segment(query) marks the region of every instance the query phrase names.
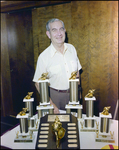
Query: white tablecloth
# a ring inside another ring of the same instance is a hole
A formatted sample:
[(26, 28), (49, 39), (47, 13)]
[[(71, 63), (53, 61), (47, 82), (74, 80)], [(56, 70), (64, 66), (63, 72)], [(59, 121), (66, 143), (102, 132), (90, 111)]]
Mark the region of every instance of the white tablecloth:
[[(110, 131), (114, 132), (115, 143), (100, 142), (96, 142), (95, 140), (96, 134), (95, 132), (81, 132), (79, 128), (80, 149), (100, 149), (106, 145), (110, 145), (109, 144), (113, 145), (118, 146), (118, 121), (116, 120), (111, 119), (110, 130)], [(10, 147), (8, 148), (15, 149), (35, 149), (36, 142), (37, 136), (37, 131), (35, 131), (33, 132), (34, 136), (34, 138), (33, 142), (29, 143), (21, 143), (23, 142), (18, 143), (14, 142), (14, 140), (16, 136), (16, 132), (20, 130), (20, 126), (19, 125), (17, 126), (11, 130), (7, 132), (1, 136), (1, 146)], [(65, 111), (60, 111), (60, 113), (65, 113)], [(100, 117), (96, 117), (98, 121), (99, 118)], [(79, 120), (78, 123), (79, 124), (80, 124)]]

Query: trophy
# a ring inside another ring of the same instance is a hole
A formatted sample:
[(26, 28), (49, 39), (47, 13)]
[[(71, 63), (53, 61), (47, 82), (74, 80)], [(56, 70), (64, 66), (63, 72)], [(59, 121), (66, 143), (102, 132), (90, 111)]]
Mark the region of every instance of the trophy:
[(24, 103), (25, 101), (25, 107), (28, 108), (30, 118), (31, 117), (33, 116), (33, 107), (32, 103), (34, 100), (34, 98), (31, 98), (31, 97), (33, 93), (34, 92), (28, 92), (28, 96), (27, 94), (23, 100)]
[(114, 130), (112, 133), (110, 130), (110, 118), (112, 118), (111, 112), (110, 114), (109, 112), (110, 106), (106, 107), (104, 107), (103, 111), (100, 113), (99, 114), (100, 119), (99, 126), (100, 124), (100, 129), (98, 130), (98, 134), (95, 139), (96, 142), (107, 142), (114, 143), (115, 142), (114, 135)]
[(76, 109), (77, 111), (77, 118), (80, 119), (82, 118), (82, 105), (79, 104), (78, 97), (78, 85), (79, 79), (76, 79), (76, 77), (77, 71), (75, 71), (71, 73), (71, 77), (69, 79), (70, 95), (70, 99), (69, 104), (65, 106), (66, 110), (67, 113), (71, 113), (71, 109)]
[(25, 106), (28, 110), (29, 115), (28, 120), (28, 124), (29, 130), (34, 131), (38, 130), (37, 129), (36, 122), (37, 116), (35, 115), (33, 115), (33, 104), (34, 98), (31, 98), (31, 97), (33, 93), (34, 92), (28, 92), (28, 95), (25, 96), (23, 100), (24, 103), (25, 101)]
[(17, 114), (16, 118), (19, 118), (20, 122), (20, 131), (17, 131), (16, 135), (16, 139), (15, 137), (14, 142), (32, 142), (34, 138), (33, 132), (29, 130), (28, 129), (28, 123), (29, 113), (27, 113), (27, 109), (29, 108), (22, 108), (22, 112), (21, 110), (18, 115)]
[(94, 115), (93, 114), (93, 103), (96, 99), (93, 95), (95, 91), (95, 89), (91, 89), (93, 90), (89, 90), (88, 95), (87, 93), (85, 97), (86, 105), (86, 117), (82, 118), (84, 119), (84, 122), (80, 122), (81, 126), (81, 130), (79, 131), (90, 131), (94, 132), (94, 131), (99, 129), (97, 128), (96, 127), (97, 126), (98, 128), (98, 123), (96, 122), (96, 126), (95, 126), (95, 121), (96, 119)]
[(78, 126), (78, 121), (76, 117), (74, 115), (70, 114), (48, 114), (42, 117), (41, 116), (39, 127), (37, 136), (35, 149), (80, 149), (80, 142)]
[(54, 122), (52, 125), (52, 131), (53, 133), (56, 137), (56, 148), (59, 148), (60, 144), (60, 140), (64, 137), (66, 131), (62, 126), (62, 124), (59, 119), (57, 115)]
[(47, 77), (48, 73), (43, 73), (39, 79), (38, 79), (40, 94), (40, 101), (41, 101), (37, 107), (36, 109), (38, 110), (38, 119), (40, 119), (40, 118), (48, 113), (51, 114), (53, 114), (53, 105), (50, 105), (49, 94), (48, 89), (49, 81)]

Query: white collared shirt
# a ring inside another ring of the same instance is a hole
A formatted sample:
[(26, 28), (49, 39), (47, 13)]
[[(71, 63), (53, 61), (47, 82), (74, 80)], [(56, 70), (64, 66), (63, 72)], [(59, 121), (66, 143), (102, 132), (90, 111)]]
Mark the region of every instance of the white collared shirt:
[(66, 43), (64, 43), (64, 52), (63, 54), (55, 49), (52, 43), (51, 44), (51, 45), (42, 52), (39, 56), (37, 62), (36, 69), (33, 80), (34, 82), (38, 82), (38, 80), (41, 76), (43, 72), (44, 73), (48, 72), (49, 81), (50, 83), (50, 87), (61, 90), (65, 90), (69, 88), (69, 78), (71, 77), (71, 73), (74, 71), (77, 71), (81, 69), (82, 67), (79, 60), (77, 56), (77, 53), (75, 48), (72, 44)]

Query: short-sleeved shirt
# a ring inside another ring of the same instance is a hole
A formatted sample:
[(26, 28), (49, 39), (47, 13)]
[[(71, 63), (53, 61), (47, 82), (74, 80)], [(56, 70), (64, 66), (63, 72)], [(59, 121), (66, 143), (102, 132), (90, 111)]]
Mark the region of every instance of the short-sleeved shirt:
[(71, 73), (74, 71), (77, 71), (81, 69), (82, 67), (79, 60), (77, 56), (77, 53), (75, 48), (72, 44), (66, 43), (64, 43), (64, 52), (63, 54), (55, 49), (55, 48), (52, 43), (51, 43), (49, 47), (44, 50), (39, 56), (37, 62), (36, 68), (33, 80), (34, 82), (38, 82), (38, 79), (41, 77), (42, 73), (48, 73), (49, 83), (50, 81), (50, 87), (60, 90), (65, 90), (69, 89), (69, 78), (71, 77)]

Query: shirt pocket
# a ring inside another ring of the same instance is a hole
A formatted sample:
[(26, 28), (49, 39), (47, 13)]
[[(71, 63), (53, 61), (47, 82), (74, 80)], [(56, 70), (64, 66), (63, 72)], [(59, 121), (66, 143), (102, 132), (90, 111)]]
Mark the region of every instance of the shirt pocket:
[(56, 66), (49, 67), (49, 73), (50, 77), (54, 75), (60, 75), (61, 73), (61, 66), (59, 65), (54, 65)]
[(74, 71), (78, 70), (77, 69), (77, 61), (73, 60), (70, 61), (72, 69)]

